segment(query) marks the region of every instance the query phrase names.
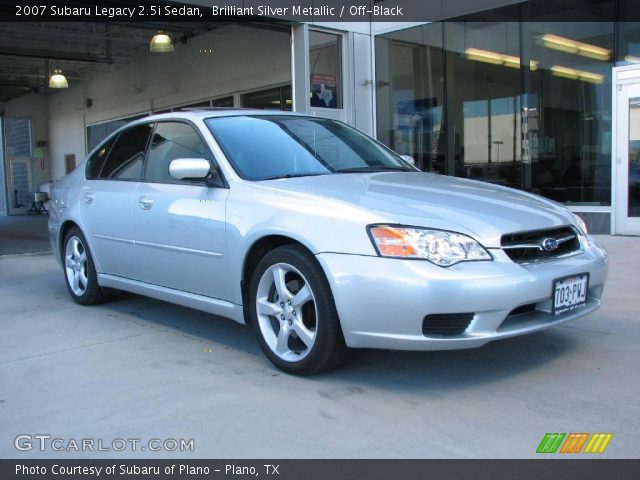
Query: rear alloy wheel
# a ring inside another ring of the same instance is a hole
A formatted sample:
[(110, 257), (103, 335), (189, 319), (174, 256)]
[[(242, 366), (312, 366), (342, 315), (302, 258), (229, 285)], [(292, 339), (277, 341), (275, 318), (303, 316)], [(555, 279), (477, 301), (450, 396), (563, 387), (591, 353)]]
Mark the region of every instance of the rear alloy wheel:
[(284, 246), (270, 252), (258, 264), (251, 283), (251, 320), (260, 345), (267, 356), (278, 368), (290, 373), (306, 375), (333, 368), (342, 362), (346, 352), (346, 348), (330, 288), (322, 270), (313, 256), (301, 246)]
[(106, 299), (107, 295), (103, 289), (98, 285), (96, 272), (91, 254), (83, 234), (78, 227), (72, 227), (65, 237), (63, 262), (65, 277), (68, 289), (73, 299), (78, 303), (84, 305), (89, 305), (99, 303)]

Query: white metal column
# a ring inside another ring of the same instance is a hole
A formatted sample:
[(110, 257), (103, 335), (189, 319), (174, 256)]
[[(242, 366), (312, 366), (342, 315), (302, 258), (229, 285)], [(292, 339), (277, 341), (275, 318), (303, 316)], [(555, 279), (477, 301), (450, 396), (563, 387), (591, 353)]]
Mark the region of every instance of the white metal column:
[(309, 113), (310, 74), (309, 63), (309, 28), (307, 23), (292, 25), (291, 42), (291, 67), (293, 110), (294, 112)]
[(613, 107), (612, 150), (612, 211), (611, 234), (640, 235), (640, 216), (633, 216), (629, 209), (630, 181), (640, 182), (640, 165), (640, 158), (630, 158), (630, 141), (634, 139), (640, 141), (640, 119), (632, 119), (631, 113), (633, 100), (637, 101), (640, 110), (640, 66), (634, 65), (614, 68), (613, 77), (613, 96), (612, 103)]

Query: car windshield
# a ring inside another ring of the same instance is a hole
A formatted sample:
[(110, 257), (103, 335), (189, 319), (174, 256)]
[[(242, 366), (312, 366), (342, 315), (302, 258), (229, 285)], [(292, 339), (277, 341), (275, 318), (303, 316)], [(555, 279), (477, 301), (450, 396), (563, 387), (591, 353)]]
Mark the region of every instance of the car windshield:
[(266, 115), (262, 116), (237, 116), (209, 118), (205, 122), (240, 177), (249, 180), (262, 180), (303, 176), (382, 171), (415, 171), (415, 169), (395, 154), (358, 131), (339, 122), (328, 119), (281, 115)]

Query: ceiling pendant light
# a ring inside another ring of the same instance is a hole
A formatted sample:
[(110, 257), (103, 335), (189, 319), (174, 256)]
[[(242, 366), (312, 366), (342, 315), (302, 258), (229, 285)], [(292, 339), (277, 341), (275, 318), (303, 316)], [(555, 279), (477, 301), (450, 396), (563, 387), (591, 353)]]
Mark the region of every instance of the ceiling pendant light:
[(166, 53), (174, 51), (174, 46), (170, 36), (159, 30), (152, 38), (150, 44), (150, 52), (159, 53)]
[(49, 88), (56, 89), (68, 88), (68, 82), (66, 78), (62, 73), (62, 69), (54, 69), (53, 73), (49, 80)]

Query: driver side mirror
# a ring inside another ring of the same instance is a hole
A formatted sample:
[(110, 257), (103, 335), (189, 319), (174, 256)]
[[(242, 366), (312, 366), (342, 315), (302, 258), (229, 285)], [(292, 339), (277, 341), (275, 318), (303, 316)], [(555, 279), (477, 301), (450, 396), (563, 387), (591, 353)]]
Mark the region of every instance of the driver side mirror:
[(169, 175), (176, 180), (189, 180), (202, 181), (212, 186), (220, 186), (222, 183), (217, 170), (213, 169), (209, 161), (202, 158), (179, 158), (171, 161), (169, 165)]

